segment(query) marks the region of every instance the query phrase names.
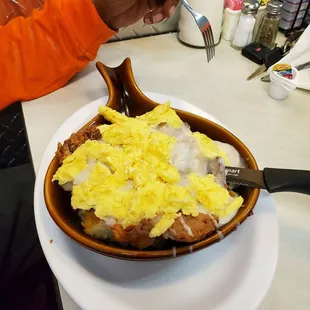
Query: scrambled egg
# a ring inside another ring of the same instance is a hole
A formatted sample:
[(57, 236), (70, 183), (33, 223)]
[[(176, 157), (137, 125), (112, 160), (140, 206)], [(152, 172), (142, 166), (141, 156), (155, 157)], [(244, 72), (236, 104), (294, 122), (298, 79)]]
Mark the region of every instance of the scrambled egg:
[(157, 106), (154, 110), (147, 113), (143, 115), (137, 117), (136, 119), (143, 120), (147, 122), (149, 126), (156, 126), (162, 123), (165, 123), (169, 125), (174, 128), (179, 128), (181, 127), (183, 123), (182, 121), (177, 115), (170, 107), (170, 103), (168, 103), (161, 105)]
[[(182, 186), (178, 184), (181, 178), (179, 171), (170, 162), (171, 153), (176, 142), (175, 138), (154, 130), (159, 124), (166, 123), (174, 128), (179, 128), (184, 124), (174, 111), (170, 108), (170, 104), (166, 103), (157, 107), (152, 111), (136, 118), (129, 118), (107, 107), (100, 107), (99, 112), (113, 124), (99, 126), (102, 137), (100, 141), (88, 141), (81, 146), (71, 155), (67, 157), (54, 176), (52, 181), (58, 181), (60, 185), (76, 181), (84, 173), (88, 171), (86, 179), (81, 182), (75, 182), (72, 192), (71, 204), (74, 209), (90, 210), (94, 208), (96, 217), (103, 219), (111, 215), (125, 228), (131, 225), (136, 225), (144, 219), (153, 219), (161, 215), (159, 220), (150, 233), (150, 237), (156, 237), (162, 235), (173, 223), (180, 214), (198, 216), (198, 202), (204, 206), (206, 213), (211, 213), (220, 217), (226, 216), (237, 210), (242, 204), (244, 200), (240, 197), (232, 198), (226, 189), (217, 184), (212, 175), (201, 177), (194, 173), (187, 175), (188, 185)], [(211, 139), (201, 133), (194, 133), (193, 137), (197, 140), (202, 153), (210, 159), (220, 156), (228, 163), (227, 155), (217, 147)]]
[(205, 135), (198, 132), (195, 132), (194, 134), (193, 132), (193, 136), (197, 141), (202, 152), (207, 158), (212, 159), (216, 158), (217, 157), (221, 157), (224, 159), (226, 166), (229, 166), (229, 162), (228, 159), (227, 154), (220, 149), (215, 143), (214, 141)]

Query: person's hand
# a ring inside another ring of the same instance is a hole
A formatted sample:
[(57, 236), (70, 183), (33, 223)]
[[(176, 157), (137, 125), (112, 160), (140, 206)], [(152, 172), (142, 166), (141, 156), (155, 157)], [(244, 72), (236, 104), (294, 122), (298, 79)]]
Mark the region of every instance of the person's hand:
[(107, 26), (111, 28), (116, 30), (120, 28), (128, 26), (135, 23), (143, 17), (146, 24), (151, 24), (159, 22), (163, 20), (172, 16), (174, 12), (175, 8), (179, 1), (180, 0), (92, 0), (100, 16)]

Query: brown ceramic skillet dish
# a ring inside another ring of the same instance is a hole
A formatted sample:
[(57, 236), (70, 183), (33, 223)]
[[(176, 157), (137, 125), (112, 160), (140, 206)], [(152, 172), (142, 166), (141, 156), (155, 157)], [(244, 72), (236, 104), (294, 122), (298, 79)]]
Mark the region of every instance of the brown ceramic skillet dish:
[[(259, 193), (259, 189), (245, 188), (240, 188), (238, 191), (244, 199), (244, 207), (240, 208), (236, 216), (228, 223), (220, 228), (219, 232), (215, 232), (199, 242), (188, 244), (176, 244), (162, 249), (140, 250), (122, 247), (119, 245), (94, 239), (83, 232), (78, 215), (72, 208), (70, 204), (70, 193), (66, 192), (56, 183), (52, 183), (52, 178), (59, 166), (58, 160), (55, 156), (48, 168), (45, 178), (44, 187), (44, 195), (47, 208), (52, 218), (63, 232), (82, 245), (89, 249), (111, 257), (130, 260), (145, 260), (166, 259), (194, 252), (205, 248), (220, 240), (235, 230), (238, 226), (244, 222), (251, 213), (258, 199)], [(118, 68), (108, 68), (101, 63), (97, 63), (97, 67), (106, 82), (109, 92), (109, 98), (107, 106), (119, 111), (121, 109), (120, 90), (123, 87), (126, 91), (130, 99), (129, 109), (130, 115), (134, 117), (145, 113), (153, 109), (158, 103), (153, 102), (142, 93), (134, 80), (130, 59), (126, 59)], [(190, 125), (192, 131), (197, 131), (206, 134), (212, 139), (228, 143), (234, 146), (245, 160), (248, 168), (254, 169), (258, 169), (257, 163), (251, 153), (241, 141), (231, 133), (222, 127), (208, 120), (196, 115), (190, 113), (175, 109), (177, 113), (182, 120)], [(97, 115), (83, 127), (93, 124), (102, 124), (106, 123), (105, 119), (101, 116)]]

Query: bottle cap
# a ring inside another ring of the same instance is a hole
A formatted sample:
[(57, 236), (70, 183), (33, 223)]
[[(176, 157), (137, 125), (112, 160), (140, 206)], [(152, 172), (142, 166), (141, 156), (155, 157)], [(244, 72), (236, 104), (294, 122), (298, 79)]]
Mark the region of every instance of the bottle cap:
[(256, 15), (259, 8), (259, 2), (256, 0), (247, 0), (243, 3), (242, 12), (243, 14), (248, 15)]
[(282, 11), (283, 2), (276, 0), (272, 0), (270, 1), (269, 1), (266, 7), (266, 12), (270, 14), (276, 15), (280, 15)]

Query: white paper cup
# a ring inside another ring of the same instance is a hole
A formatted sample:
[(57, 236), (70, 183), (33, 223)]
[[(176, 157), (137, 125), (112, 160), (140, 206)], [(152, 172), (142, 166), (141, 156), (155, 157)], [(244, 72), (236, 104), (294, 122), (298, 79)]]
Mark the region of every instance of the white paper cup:
[(280, 75), (276, 72), (272, 70), (271, 69), (270, 76), (270, 82), (269, 86), (268, 91), (269, 96), (277, 100), (282, 100), (287, 98), (289, 94), (292, 90), (296, 89), (296, 81), (298, 77), (298, 70), (294, 67), (292, 67), (292, 70), (293, 78), (290, 80)]

